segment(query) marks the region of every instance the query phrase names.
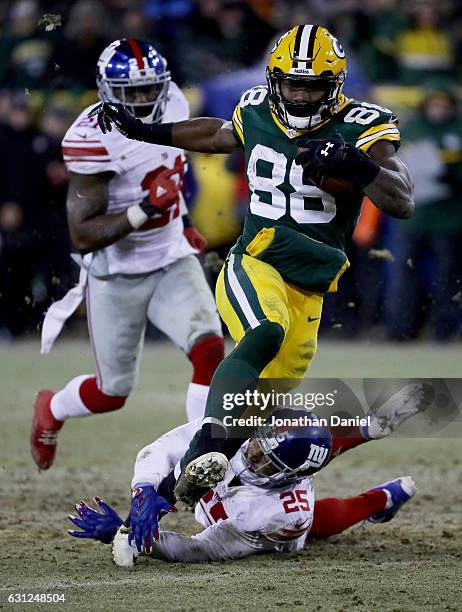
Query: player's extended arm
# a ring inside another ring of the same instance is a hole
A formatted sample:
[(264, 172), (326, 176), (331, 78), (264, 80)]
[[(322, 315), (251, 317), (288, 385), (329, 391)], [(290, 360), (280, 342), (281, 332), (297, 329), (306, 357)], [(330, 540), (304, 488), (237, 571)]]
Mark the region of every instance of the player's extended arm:
[(393, 143), (382, 140), (373, 145), (369, 151), (371, 158), (380, 166), (380, 170), (372, 182), (364, 188), (364, 192), (378, 208), (394, 217), (406, 219), (411, 217), (415, 207), (413, 189), (413, 184), (406, 166), (396, 154)]
[[(234, 136), (231, 127), (231, 122), (216, 118), (196, 118), (180, 122), (171, 124), (172, 128), (171, 137), (171, 144), (176, 147), (192, 151), (206, 153), (229, 153), (237, 149), (241, 146)], [(156, 126), (152, 125), (147, 127), (153, 128)]]
[(167, 169), (162, 171), (150, 185), (149, 194), (143, 201), (130, 207), (123, 212), (112, 214), (107, 214), (108, 200), (108, 183), (115, 174), (110, 172), (88, 175), (71, 173), (67, 197), (67, 216), (71, 239), (74, 246), (83, 254), (103, 248), (122, 238), (134, 230), (138, 229), (151, 217), (156, 214), (160, 214), (175, 204), (179, 197), (179, 183), (175, 183), (171, 176), (180, 174), (177, 169)]
[(206, 153), (229, 153), (241, 146), (233, 134), (231, 127), (231, 122), (216, 118), (197, 118), (175, 123), (155, 124), (145, 124), (126, 109), (122, 104), (110, 103), (106, 102), (95, 108), (89, 116), (98, 114), (98, 123), (104, 134), (112, 130), (112, 124), (128, 138), (165, 146), (172, 146), (191, 151)]
[(171, 531), (160, 531), (159, 538), (151, 552), (151, 557), (172, 562), (196, 563), (209, 561), (228, 560), (241, 558), (255, 553), (256, 549), (246, 542), (242, 536), (230, 522), (226, 520), (210, 526), (196, 536), (188, 537)]
[(150, 444), (139, 451), (135, 463), (132, 484), (134, 488), (139, 482), (149, 483), (158, 489), (163, 479), (168, 475), (185, 453), (191, 441), (195, 434), (200, 428), (201, 420), (196, 420), (177, 427), (163, 435)]

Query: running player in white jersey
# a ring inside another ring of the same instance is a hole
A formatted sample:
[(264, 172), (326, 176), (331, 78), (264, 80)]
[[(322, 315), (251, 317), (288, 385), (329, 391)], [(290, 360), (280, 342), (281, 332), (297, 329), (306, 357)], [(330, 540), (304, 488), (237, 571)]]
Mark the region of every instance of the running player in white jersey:
[(292, 426), (264, 426), (249, 440), (245, 441), (232, 459), (225, 479), (204, 495), (195, 506), (195, 518), (205, 529), (193, 538), (169, 531), (158, 531), (157, 517), (174, 510), (170, 488), (179, 469), (182, 453), (200, 427), (200, 420), (183, 425), (164, 435), (138, 453), (132, 481), (132, 502), (129, 518), (125, 523), (109, 505), (95, 497), (96, 503), (103, 512), (96, 512), (81, 501), (76, 507), (79, 517), (69, 516), (71, 522), (81, 529), (69, 532), (75, 537), (96, 539), (106, 543), (113, 541), (113, 559), (118, 566), (131, 567), (141, 552), (166, 561), (195, 562), (234, 559), (262, 552), (294, 552), (303, 548), (308, 538), (324, 538), (339, 533), (361, 521), (388, 522), (414, 494), (415, 486), (411, 477), (404, 476), (377, 486), (365, 492), (346, 499), (331, 498), (315, 500), (312, 476), (327, 465), (332, 458), (363, 443), (388, 436), (407, 419), (429, 407), (435, 394), (429, 384), (409, 384), (376, 410), (369, 412), (366, 426), (355, 428), (345, 437), (345, 429), (320, 427), (314, 421), (306, 425), (304, 420), (309, 413), (301, 409), (282, 409), (273, 415), (279, 418), (289, 418)]
[[(69, 228), (73, 243), (83, 256), (79, 285), (47, 311), (42, 332), (42, 353), (48, 352), (64, 323), (85, 297), (89, 330), (96, 363), (96, 375), (79, 375), (58, 392), (42, 389), (36, 398), (32, 431), (30, 440), (33, 459), (40, 469), (49, 469), (55, 457), (57, 434), (67, 418), (103, 413), (121, 408), (135, 385), (146, 324), (149, 320), (187, 354), (193, 365), (193, 376), (187, 392), (186, 409), (188, 419), (195, 419), (203, 415), (211, 378), (225, 351), (220, 323), (212, 293), (195, 255), (206, 246), (205, 240), (191, 224), (181, 191), (186, 161), (183, 150), (131, 141), (116, 131), (109, 134), (101, 133), (96, 117), (88, 118), (91, 107), (84, 110), (71, 126), (63, 139), (63, 158), (71, 175), (67, 203)], [(156, 123), (186, 119), (189, 115), (188, 103), (178, 87), (172, 81), (164, 58), (148, 43), (132, 39), (124, 39), (113, 43), (102, 52), (97, 67), (97, 82), (101, 100), (120, 101), (145, 122)]]

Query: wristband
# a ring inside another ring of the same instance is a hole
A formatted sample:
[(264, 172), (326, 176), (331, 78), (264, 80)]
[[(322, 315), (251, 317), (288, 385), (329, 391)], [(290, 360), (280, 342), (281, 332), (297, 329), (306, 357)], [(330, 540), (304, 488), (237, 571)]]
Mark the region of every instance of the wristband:
[(138, 119), (134, 131), (130, 130), (130, 138), (154, 144), (168, 146), (173, 146), (173, 123), (157, 124), (146, 124)]
[(381, 167), (366, 153), (356, 147), (347, 145), (345, 160), (348, 172), (353, 180), (363, 189), (373, 181), (379, 172)]
[(134, 230), (138, 230), (150, 217), (144, 212), (139, 204), (137, 204), (128, 208), (126, 212), (128, 221), (130, 225)]
[(150, 486), (154, 488), (155, 490), (154, 484), (151, 482), (140, 482), (131, 487), (132, 489), (132, 491), (138, 488), (140, 488)]

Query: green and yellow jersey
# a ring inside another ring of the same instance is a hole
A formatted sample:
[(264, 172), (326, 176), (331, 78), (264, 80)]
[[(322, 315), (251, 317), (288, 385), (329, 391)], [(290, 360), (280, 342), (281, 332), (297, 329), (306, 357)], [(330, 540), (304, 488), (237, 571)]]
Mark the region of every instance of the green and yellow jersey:
[[(336, 289), (337, 279), (349, 264), (345, 253), (346, 243), (352, 234), (358, 219), (363, 197), (362, 193), (332, 195), (314, 186), (303, 184), (301, 167), (294, 162), (297, 152), (296, 138), (303, 133), (285, 128), (270, 110), (267, 86), (258, 86), (244, 92), (232, 116), (233, 132), (244, 148), (247, 179), (250, 191), (249, 204), (243, 233), (232, 250), (235, 254), (249, 254), (273, 265), (287, 282), (306, 290), (323, 292)], [(389, 110), (376, 105), (342, 97), (338, 113), (311, 130), (314, 139), (327, 139), (338, 130), (345, 141), (365, 151), (381, 139), (391, 141), (398, 147), (400, 136), (395, 115)]]

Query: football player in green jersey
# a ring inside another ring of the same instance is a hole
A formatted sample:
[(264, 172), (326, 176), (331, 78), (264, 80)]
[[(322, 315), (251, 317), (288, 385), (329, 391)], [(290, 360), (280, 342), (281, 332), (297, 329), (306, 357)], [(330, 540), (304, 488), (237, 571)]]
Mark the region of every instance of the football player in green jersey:
[(228, 413), (229, 402), (224, 403), (224, 393), (255, 389), (258, 379), (284, 379), (288, 382), (303, 378), (315, 353), (324, 292), (336, 290), (338, 279), (349, 264), (345, 252), (345, 246), (355, 227), (364, 195), (368, 196), (378, 208), (395, 217), (406, 219), (412, 215), (414, 207), (412, 183), (406, 168), (396, 155), (399, 142), (397, 119), (391, 111), (376, 105), (347, 98), (341, 93), (346, 74), (345, 54), (340, 42), (323, 27), (316, 25), (300, 25), (281, 36), (271, 52), (267, 69), (268, 86), (259, 86), (244, 92), (230, 122), (216, 118), (199, 118), (171, 124), (146, 124), (129, 113), (121, 104), (104, 103), (97, 109), (99, 123), (103, 131), (110, 131), (113, 124), (129, 138), (206, 153), (228, 153), (240, 147), (244, 149), (250, 198), (243, 234), (232, 249), (218, 280), (216, 294), (218, 309), (237, 345), (217, 369), (211, 386), (202, 428), (196, 435), (183, 459), (175, 490), (177, 498), (192, 504), (211, 486), (224, 477), (228, 461), (242, 442), (230, 424), (249, 407), (236, 401)]

